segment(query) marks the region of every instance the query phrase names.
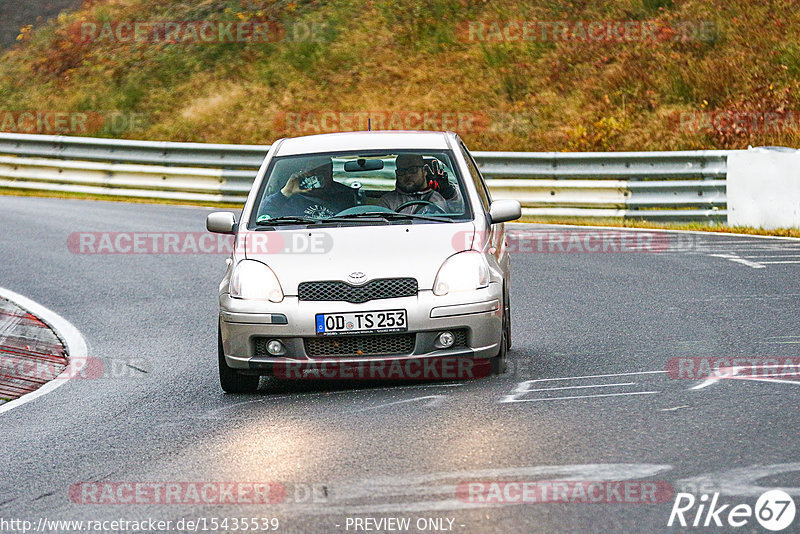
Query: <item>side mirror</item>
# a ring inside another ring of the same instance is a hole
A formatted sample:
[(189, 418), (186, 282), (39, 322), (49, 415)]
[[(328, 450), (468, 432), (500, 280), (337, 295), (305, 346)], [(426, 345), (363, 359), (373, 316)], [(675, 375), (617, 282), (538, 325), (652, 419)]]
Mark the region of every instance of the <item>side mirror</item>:
[(506, 222), (515, 220), (521, 218), (521, 206), (518, 200), (497, 200), (491, 203), (490, 208), (489, 216), (492, 224)]
[(207, 215), (206, 226), (207, 230), (211, 232), (225, 234), (235, 234), (237, 227), (234, 215), (229, 212), (215, 212)]

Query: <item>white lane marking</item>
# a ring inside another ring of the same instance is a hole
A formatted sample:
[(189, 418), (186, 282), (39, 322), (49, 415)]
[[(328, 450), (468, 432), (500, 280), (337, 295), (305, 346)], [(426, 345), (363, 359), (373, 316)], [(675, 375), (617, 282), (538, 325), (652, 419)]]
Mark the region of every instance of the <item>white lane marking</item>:
[(688, 302), (712, 302), (722, 300), (735, 300), (739, 301), (748, 300), (761, 300), (765, 299), (776, 300), (780, 300), (793, 299), (800, 296), (800, 293), (784, 293), (782, 294), (777, 294), (769, 295), (771, 294), (751, 295), (716, 295), (703, 298), (689, 299)]
[(7, 289), (0, 287), (0, 296), (16, 304), (39, 318), (53, 329), (66, 346), (70, 365), (58, 376), (38, 389), (19, 398), (8, 402), (0, 406), (0, 414), (21, 406), (37, 398), (53, 391), (67, 382), (70, 377), (74, 376), (75, 370), (73, 362), (86, 362), (88, 355), (87, 343), (79, 331), (70, 322), (51, 310), (25, 297)]
[(793, 258), (797, 257), (797, 251), (792, 251), (781, 249), (776, 250), (772, 249), (767, 250), (708, 250), (703, 253), (708, 255), (717, 254), (721, 254), (729, 256), (735, 256), (739, 258), (753, 259), (762, 258)]
[(424, 405), (428, 407), (434, 407), (440, 405), (446, 397), (445, 395), (429, 395), (431, 396), (426, 396), (396, 401), (365, 408), (354, 410), (354, 413), (356, 413), (378, 409), (391, 406), (424, 400), (429, 399), (433, 399)]
[(739, 263), (753, 268), (765, 268), (765, 266), (760, 263), (747, 260), (735, 255), (731, 254), (708, 254), (708, 256), (715, 257), (723, 258), (735, 263)]
[(767, 337), (765, 341), (760, 341), (757, 343), (780, 344), (795, 344), (800, 343), (800, 336), (792, 335), (787, 335), (785, 336), (773, 336)]
[(770, 375), (738, 375), (743, 370), (761, 369), (786, 367), (782, 365), (774, 365), (773, 364), (760, 366), (747, 366), (721, 367), (717, 370), (720, 376), (708, 378), (698, 385), (688, 388), (691, 390), (699, 390), (714, 384), (723, 379), (734, 380), (745, 380), (786, 384), (800, 385), (800, 381), (795, 378), (787, 378), (783, 379), (777, 378), (770, 378)]
[(766, 259), (781, 259), (796, 258), (800, 258), (800, 255), (794, 254), (790, 254), (786, 255), (768, 255), (746, 256), (740, 256), (748, 259), (757, 259), (761, 258)]
[(783, 380), (775, 378), (757, 377), (742, 376), (738, 376), (731, 379), (740, 380), (744, 380), (760, 382), (767, 382), (774, 383), (787, 384), (800, 385), (800, 381), (793, 379), (787, 379)]
[(780, 489), (794, 496), (800, 496), (800, 488), (795, 485), (783, 486), (774, 486), (767, 481), (763, 487), (760, 483), (767, 477), (784, 474), (795, 473), (800, 469), (800, 463), (784, 463), (786, 464), (758, 465), (731, 469), (679, 480), (674, 483), (675, 491), (684, 491), (692, 493), (707, 493), (718, 492), (724, 495), (733, 496), (750, 496), (755, 497), (759, 496), (769, 489)]
[[(719, 376), (717, 377), (709, 378), (698, 384), (688, 389), (697, 390), (703, 389), (717, 382), (726, 377), (724, 376)], [(738, 366), (739, 367), (727, 368), (720, 368), (719, 371), (722, 372), (723, 370), (730, 371), (730, 377), (735, 376), (744, 367)], [(726, 376), (729, 374), (726, 372)]]
[(691, 407), (688, 405), (681, 405), (683, 406), (678, 406), (670, 408), (665, 408), (658, 411), (667, 412), (676, 411), (680, 409), (689, 408)]
[(759, 262), (762, 264), (800, 264), (800, 261), (767, 261), (765, 262)]
[(766, 245), (744, 246), (738, 244), (728, 243), (724, 245), (716, 246), (701, 245), (698, 249), (699, 252), (712, 253), (720, 253), (741, 255), (743, 253), (749, 253), (764, 254), (774, 252), (780, 252), (784, 251), (791, 252), (795, 249), (787, 248), (783, 248), (779, 246), (771, 245)]
[(667, 372), (666, 370), (659, 370), (657, 371), (632, 372), (592, 375), (581, 376), (565, 377), (541, 379), (528, 380), (522, 383), (531, 383), (549, 381), (571, 380), (589, 378), (600, 378), (622, 376), (628, 376), (646, 374), (663, 374)]
[(541, 392), (561, 390), (594, 388), (610, 387), (633, 385), (637, 384), (634, 382), (629, 382), (625, 383), (607, 384), (595, 385), (591, 385), (571, 386), (550, 388), (532, 389), (525, 390), (527, 392)]
[(643, 395), (661, 393), (658, 391), (644, 391), (642, 392), (634, 392), (620, 393), (604, 394), (558, 397), (547, 398), (527, 399), (516, 399), (512, 401), (501, 401), (504, 402), (530, 402), (553, 401), (564, 400), (581, 399), (601, 397), (626, 396), (637, 395)]
[[(530, 389), (530, 385), (544, 382), (548, 382), (568, 380), (578, 380), (596, 378), (600, 378), (654, 374), (664, 374), (668, 371), (663, 371), (651, 371), (637, 372), (617, 373), (555, 378), (526, 380), (518, 383), (513, 390), (499, 401), (501, 403), (526, 402), (527, 400), (520, 398), (531, 392), (544, 391), (547, 389)], [(598, 387), (637, 385), (636, 383), (631, 382), (622, 384), (594, 384), (566, 387), (562, 389), (572, 389)], [(557, 397), (531, 400), (554, 400), (576, 398), (584, 398), (621, 395), (623, 394), (605, 395), (598, 394), (578, 397)], [(643, 394), (643, 392), (638, 392), (638, 394)]]
[(762, 254), (767, 253), (778, 253), (797, 254), (800, 250), (796, 243), (773, 243), (769, 244), (761, 243), (740, 243), (729, 242), (724, 244), (711, 245), (705, 242), (704, 247), (705, 251), (709, 252), (728, 253), (740, 255), (744, 252), (750, 252)]

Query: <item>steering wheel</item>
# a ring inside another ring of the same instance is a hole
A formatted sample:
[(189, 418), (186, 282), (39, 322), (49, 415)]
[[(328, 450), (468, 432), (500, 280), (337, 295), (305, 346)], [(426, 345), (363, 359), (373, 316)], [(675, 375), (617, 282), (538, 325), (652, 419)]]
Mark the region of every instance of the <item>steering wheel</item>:
[(411, 200), (413, 201), (408, 201), (395, 208), (395, 211), (399, 213), (403, 208), (414, 205), (420, 205), (431, 206), (443, 214), (447, 214), (447, 211), (437, 204), (433, 202), (425, 200)]

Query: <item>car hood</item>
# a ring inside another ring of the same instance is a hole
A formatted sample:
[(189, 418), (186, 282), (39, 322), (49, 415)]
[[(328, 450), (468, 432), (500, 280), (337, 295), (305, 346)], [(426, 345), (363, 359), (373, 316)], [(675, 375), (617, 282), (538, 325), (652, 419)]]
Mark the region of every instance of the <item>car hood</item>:
[(475, 230), (472, 222), (465, 223), (391, 224), (376, 226), (356, 226), (316, 229), (248, 232), (239, 243), (244, 245), (245, 257), (263, 262), (275, 272), (285, 295), (297, 295), (297, 284), (306, 281), (338, 280), (354, 282), (347, 277), (354, 273), (364, 273), (363, 281), (381, 278), (408, 277), (416, 278), (420, 289), (431, 289), (439, 268), (448, 257), (458, 252), (471, 248)]

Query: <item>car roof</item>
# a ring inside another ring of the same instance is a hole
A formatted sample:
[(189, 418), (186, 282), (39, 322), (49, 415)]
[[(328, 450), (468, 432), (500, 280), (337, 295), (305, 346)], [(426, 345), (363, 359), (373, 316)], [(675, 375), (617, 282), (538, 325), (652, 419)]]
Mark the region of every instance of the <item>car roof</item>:
[(282, 156), (329, 152), (339, 152), (355, 150), (405, 150), (409, 149), (430, 150), (445, 150), (449, 149), (447, 137), (456, 135), (450, 132), (416, 131), (359, 131), (316, 135), (282, 139), (274, 156)]

